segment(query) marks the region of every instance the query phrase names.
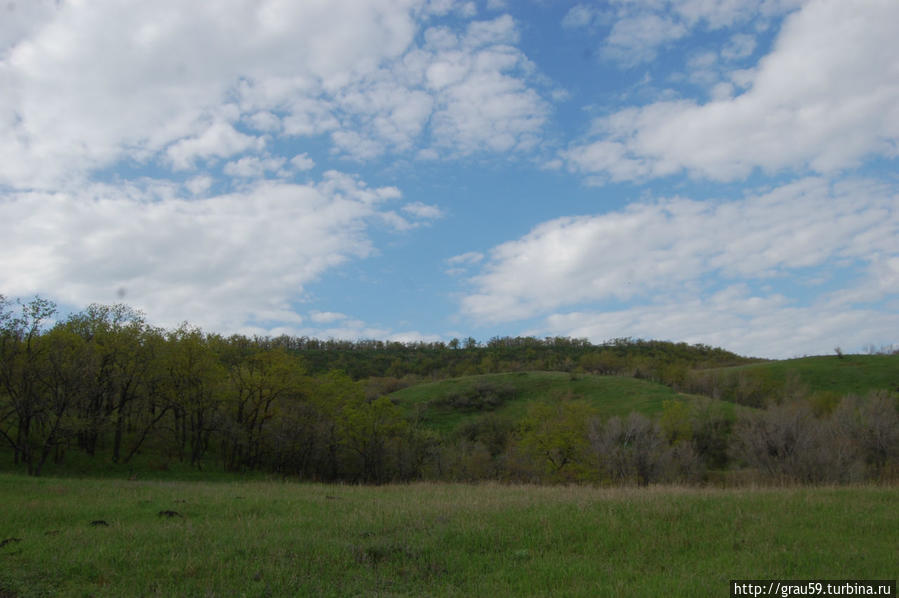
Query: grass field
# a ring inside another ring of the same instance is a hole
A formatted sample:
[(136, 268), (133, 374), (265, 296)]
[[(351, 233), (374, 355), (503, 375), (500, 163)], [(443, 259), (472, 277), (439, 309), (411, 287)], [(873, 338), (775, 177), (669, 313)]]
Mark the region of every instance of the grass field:
[(872, 390), (882, 390), (899, 391), (899, 355), (845, 355), (841, 358), (834, 355), (799, 358), (708, 370), (723, 376), (735, 376), (742, 372), (758, 377), (767, 388), (778, 389), (791, 384), (800, 384), (806, 390), (812, 392), (829, 392), (839, 396), (850, 394), (863, 395)]
[[(563, 372), (515, 372), (461, 377), (413, 386), (393, 393), (390, 397), (410, 413), (414, 413), (424, 425), (443, 432), (451, 431), (464, 421), (490, 412), (514, 420), (523, 418), (532, 402), (566, 398), (586, 400), (603, 416), (624, 416), (634, 411), (649, 415), (658, 414), (662, 409), (664, 400), (689, 400), (690, 396), (679, 393), (664, 385), (627, 377), (582, 374), (574, 375)], [(510, 390), (511, 396), (494, 409), (461, 409), (440, 403), (447, 397), (466, 393), (479, 386), (484, 386)], [(733, 405), (723, 403), (722, 408), (732, 412)]]
[(311, 485), (279, 482), (181, 482), (40, 478), (0, 474), (0, 597), (67, 596), (727, 596), (730, 578), (897, 578), (899, 488), (869, 487), (717, 490), (668, 488), (618, 489), (484, 485), (413, 484), (376, 487)]

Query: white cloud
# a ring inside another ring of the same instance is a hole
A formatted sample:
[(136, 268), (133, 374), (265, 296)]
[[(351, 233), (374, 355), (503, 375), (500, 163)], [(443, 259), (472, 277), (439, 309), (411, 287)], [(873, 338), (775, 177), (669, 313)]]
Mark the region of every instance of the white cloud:
[(454, 153), (467, 154), (485, 150), (504, 151), (532, 148), (548, 116), (548, 106), (538, 93), (527, 85), (526, 76), (532, 66), (523, 54), (512, 46), (519, 39), (515, 23), (507, 14), (491, 21), (472, 23), (464, 36), (458, 37), (434, 30), (425, 49), (432, 56), (424, 73), (427, 84), (434, 94), (435, 108), (430, 121), (430, 130), (434, 147)]
[(142, 185), (112, 186), (94, 185), (79, 192), (23, 192), (0, 198), (0, 232), (5, 240), (0, 252), (0, 288), (13, 297), (41, 293), (71, 305), (116, 301), (116, 290), (126, 289), (125, 301), (146, 311), (153, 322), (169, 327), (185, 319), (209, 329), (226, 332), (260, 321), (294, 322), (298, 318), (291, 303), (303, 297), (306, 287), (327, 271), (351, 259), (368, 256), (374, 249), (366, 233), (373, 219), (378, 219), (382, 204), (399, 196), (395, 188), (370, 188), (348, 175), (330, 172), (317, 184), (299, 185), (264, 180), (241, 192), (198, 199), (184, 199), (173, 185), (150, 181)]
[(213, 183), (213, 179), (209, 176), (201, 175), (190, 179), (185, 183), (185, 187), (189, 190), (192, 195), (201, 195), (206, 193), (211, 187)]
[(663, 339), (720, 346), (744, 355), (772, 358), (785, 358), (826, 353), (838, 345), (846, 351), (860, 351), (866, 344), (889, 345), (896, 341), (895, 335), (890, 336), (891, 331), (899, 330), (899, 316), (896, 312), (861, 308), (847, 309), (815, 305), (808, 307), (782, 306), (764, 297), (741, 295), (727, 298), (693, 298), (677, 303), (657, 304), (607, 312), (578, 312), (555, 314), (547, 317), (542, 328), (533, 334), (567, 336), (590, 339), (596, 342), (623, 337)]
[(293, 157), (290, 161), (290, 163), (296, 170), (301, 171), (305, 171), (310, 170), (315, 167), (315, 161), (309, 157), (307, 153), (303, 153)]
[[(864, 181), (831, 185), (819, 179), (807, 179), (738, 201), (726, 202), (700, 202), (678, 198), (634, 204), (620, 211), (600, 215), (557, 219), (541, 224), (524, 237), (495, 247), (481, 272), (469, 280), (474, 289), (461, 301), (462, 312), (484, 323), (521, 320), (549, 315), (563, 308), (588, 304), (648, 303), (649, 307), (636, 307), (609, 315), (584, 315), (585, 321), (634, 318), (644, 313), (669, 313), (676, 319), (677, 307), (685, 302), (702, 307), (721, 300), (713, 290), (722, 284), (727, 286), (781, 282), (812, 268), (831, 278), (839, 268), (852, 268), (859, 274), (843, 284), (850, 295), (834, 293), (818, 300), (821, 314), (862, 309), (855, 304), (871, 304), (899, 295), (899, 195), (896, 190)], [(759, 309), (754, 321), (767, 321), (770, 312), (797, 309), (798, 297), (781, 296), (774, 292), (748, 297), (736, 312), (746, 315), (753, 306)], [(574, 329), (571, 319), (548, 319), (554, 331), (562, 320)], [(771, 332), (788, 337), (790, 327)], [(821, 294), (812, 287), (804, 292)], [(722, 303), (733, 308), (733, 299)], [(654, 324), (647, 319), (644, 329)]]
[(414, 330), (412, 331), (408, 331), (392, 333), (388, 336), (388, 341), (403, 343), (418, 343), (416, 342), (430, 343), (439, 342), (445, 340), (440, 335), (430, 334), (424, 334), (418, 331)]
[(31, 36), (50, 19), (57, 8), (55, 0), (31, 0), (24, 2), (15, 2), (10, 0), (0, 7), (0, 57), (23, 40)]
[(562, 26), (568, 28), (577, 28), (590, 26), (597, 17), (598, 11), (592, 7), (584, 4), (577, 4), (568, 11), (562, 21)]
[(332, 323), (334, 322), (348, 319), (347, 315), (337, 312), (322, 312), (314, 311), (310, 313), (309, 318), (312, 322), (319, 324), (326, 323)]
[(421, 202), (413, 202), (403, 206), (401, 210), (412, 216), (424, 220), (434, 220), (442, 218), (444, 214), (443, 210), (437, 206), (425, 204)]
[(726, 60), (730, 61), (742, 59), (751, 55), (755, 49), (756, 45), (756, 40), (753, 36), (746, 34), (736, 34), (731, 37), (728, 43), (721, 51), (721, 56)]
[[(805, 0), (770, 0), (761, 2), (757, 0), (614, 0), (610, 2), (576, 5), (563, 17), (562, 26), (572, 28), (585, 27), (594, 32), (600, 25), (610, 24), (611, 28), (602, 41), (600, 49), (602, 57), (618, 62), (626, 68), (654, 60), (661, 48), (688, 37), (697, 29), (711, 31), (740, 26), (752, 22), (760, 29), (768, 28), (770, 18), (784, 14), (801, 6)], [(745, 45), (734, 51), (745, 51)]]
[(166, 153), (176, 171), (194, 168), (195, 159), (212, 157), (225, 158), (252, 149), (261, 150), (264, 146), (264, 140), (238, 132), (232, 125), (222, 122), (214, 122), (199, 135), (179, 141), (169, 148)]
[(595, 122), (597, 140), (574, 146), (564, 155), (573, 169), (588, 174), (602, 174), (614, 180), (664, 176), (681, 172), (717, 180), (732, 180), (745, 177), (758, 167), (769, 173), (793, 168), (828, 173), (855, 166), (868, 155), (899, 156), (899, 43), (893, 23), (899, 21), (899, 3), (880, 0), (849, 4), (838, 0), (815, 0), (786, 19), (772, 52), (752, 72), (735, 72), (734, 83), (749, 89), (735, 98), (724, 92), (705, 105), (686, 100), (660, 102), (640, 108), (627, 108)]
[(412, 202), (402, 206), (401, 211), (406, 215), (404, 216), (392, 211), (386, 211), (381, 213), (381, 217), (389, 226), (398, 231), (406, 231), (425, 226), (429, 226), (433, 221), (444, 217), (444, 212), (439, 207), (418, 202)]
[[(59, 4), (18, 1), (11, 18), (0, 22), (0, 185), (48, 189), (89, 178), (93, 170), (111, 167), (122, 161), (190, 170), (204, 162), (264, 152), (271, 137), (331, 135), (337, 151), (358, 159), (369, 159), (389, 150), (414, 152), (430, 144), (445, 154), (526, 147), (545, 121), (547, 108), (528, 81), (529, 66), (523, 54), (512, 46), (517, 41), (516, 24), (507, 16), (471, 24), (445, 48), (416, 42), (430, 15), (439, 13), (442, 7), (419, 0), (337, 0), (325, 3), (234, 0), (226, 6), (165, 0), (126, 6), (113, 0)], [(425, 87), (424, 75), (435, 62), (462, 61), (464, 74), (441, 89)], [(449, 3), (462, 19), (474, 17), (472, 3)], [(487, 94), (495, 93), (510, 107), (503, 111)], [(428, 128), (432, 118), (440, 126)]]
[(450, 267), (445, 270), (446, 275), (457, 276), (467, 274), (469, 268), (483, 261), (485, 255), (479, 252), (469, 252), (451, 257), (444, 261)]
[(484, 259), (484, 255), (479, 252), (469, 252), (446, 259), (446, 263), (452, 265), (469, 265), (479, 263)]
[(671, 3), (671, 8), (687, 23), (691, 26), (701, 22), (711, 29), (718, 29), (731, 26), (737, 23), (746, 21), (757, 15), (764, 15), (768, 12), (778, 8), (775, 4), (762, 2), (755, 0), (676, 0)]
[(619, 61), (626, 66), (631, 66), (654, 59), (660, 46), (683, 37), (689, 32), (687, 26), (672, 19), (654, 14), (643, 14), (622, 19), (616, 22), (607, 38), (601, 53), (604, 57)]
[(286, 158), (275, 157), (261, 158), (253, 156), (249, 156), (240, 159), (236, 161), (228, 162), (223, 169), (224, 174), (231, 176), (247, 178), (256, 178), (264, 176), (268, 172), (276, 172), (283, 167), (286, 162)]
[[(232, 126), (240, 112), (223, 119), (222, 108), (244, 80), (271, 89), (286, 80), (280, 88), (288, 98), (296, 89), (331, 90), (374, 70), (380, 61), (400, 55), (410, 43), (416, 28), (409, 11), (417, 3), (349, 0), (327, 3), (260, 3), (236, 0), (227, 8), (200, 3), (188, 5), (172, 0), (125, 6), (111, 0), (86, 3), (65, 3), (7, 53), (0, 55), (0, 85), (5, 90), (0, 105), (0, 182), (16, 186), (48, 187), (125, 158), (147, 161), (165, 150), (176, 168), (189, 168), (196, 157), (226, 157), (258, 145)], [(279, 99), (273, 91), (262, 96), (272, 108)]]

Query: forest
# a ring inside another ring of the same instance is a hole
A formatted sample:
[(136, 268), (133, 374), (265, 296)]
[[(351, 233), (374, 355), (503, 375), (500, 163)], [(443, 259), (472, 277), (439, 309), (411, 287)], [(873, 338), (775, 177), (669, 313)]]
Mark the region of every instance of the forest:
[[(39, 476), (49, 464), (64, 467), (71, 462), (164, 470), (178, 462), (202, 471), (263, 472), (304, 480), (373, 483), (426, 480), (623, 484), (785, 481), (812, 483), (895, 479), (899, 470), (898, 381), (887, 376), (884, 383), (855, 392), (817, 391), (793, 371), (778, 377), (756, 375), (768, 362), (703, 345), (617, 338), (601, 344), (570, 338), (495, 337), (483, 344), (472, 338), (432, 343), (320, 340), (311, 338), (223, 336), (184, 324), (174, 329), (155, 328), (141, 313), (125, 305), (94, 305), (61, 318), (53, 302), (37, 297), (25, 303), (0, 297), (0, 434), (2, 466)], [(660, 410), (610, 414), (571, 389), (579, 380), (609, 377), (638, 380), (666, 387)], [(503, 415), (500, 408), (521, 398), (522, 388), (487, 376), (513, 372), (565, 372), (569, 391), (522, 403), (520, 416)], [(477, 378), (463, 391), (404, 402), (401, 391), (442, 380)], [(453, 429), (435, 428), (422, 415), (424, 408), (466, 415)], [(884, 371), (896, 371), (896, 355), (890, 355)], [(826, 358), (840, 364), (844, 355)]]

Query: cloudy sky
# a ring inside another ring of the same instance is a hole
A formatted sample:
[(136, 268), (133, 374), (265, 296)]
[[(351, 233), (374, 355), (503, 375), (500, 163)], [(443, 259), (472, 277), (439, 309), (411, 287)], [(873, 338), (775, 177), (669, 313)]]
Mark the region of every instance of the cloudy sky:
[(185, 320), (214, 332), (408, 340), (529, 334), (586, 337), (596, 342), (626, 336), (712, 344), (753, 356), (786, 357), (899, 343), (899, 7), (897, 0), (222, 0), (214, 2), (91, 0), (0, 0), (0, 294), (24, 298), (40, 293), (70, 310), (96, 303), (124, 302), (144, 310), (152, 323), (172, 327)]

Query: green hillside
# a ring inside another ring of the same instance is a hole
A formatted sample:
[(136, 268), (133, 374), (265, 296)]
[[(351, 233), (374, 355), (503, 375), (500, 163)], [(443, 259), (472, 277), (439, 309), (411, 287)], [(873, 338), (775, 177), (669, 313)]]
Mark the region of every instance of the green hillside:
[(532, 402), (571, 399), (587, 401), (604, 417), (622, 416), (634, 411), (649, 415), (661, 413), (664, 401), (690, 398), (664, 385), (634, 378), (583, 374), (574, 375), (563, 372), (515, 372), (461, 377), (418, 385), (394, 392), (389, 397), (424, 425), (442, 432), (450, 432), (463, 422), (491, 413), (514, 420), (524, 417)]
[(876, 390), (899, 391), (899, 355), (835, 355), (808, 357), (691, 372), (688, 388), (692, 391), (750, 405), (761, 405), (769, 399), (781, 400), (803, 396), (834, 401), (848, 394), (863, 395)]

